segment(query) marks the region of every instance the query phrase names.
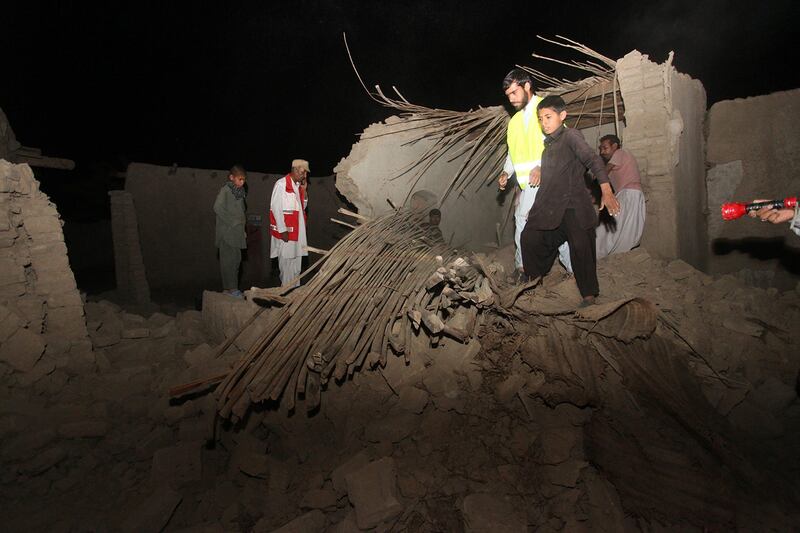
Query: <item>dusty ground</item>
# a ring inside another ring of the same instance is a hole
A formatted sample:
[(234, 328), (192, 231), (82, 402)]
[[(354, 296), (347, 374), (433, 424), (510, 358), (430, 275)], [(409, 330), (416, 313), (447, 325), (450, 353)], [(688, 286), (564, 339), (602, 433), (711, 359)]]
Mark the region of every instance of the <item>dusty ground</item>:
[(576, 320), (574, 282), (556, 271), (540, 287), (518, 299), (513, 316), (487, 312), (479, 337), (464, 345), (449, 339), (433, 349), (422, 335), (410, 365), (391, 357), (385, 369), (357, 373), (351, 381), (329, 387), (315, 416), (261, 408), (237, 427), (220, 426), (214, 447), (206, 446), (214, 410), (213, 393), (170, 403), (168, 387), (224, 371), (256, 335), (245, 335), (220, 358), (214, 359), (214, 342), (198, 311), (141, 318), (105, 301), (87, 303), (86, 310), (94, 348), (93, 358), (22, 375), (2, 368), (0, 509), (7, 531), (359, 531), (535, 531), (788, 530), (798, 527), (797, 487), (800, 471), (800, 403), (796, 394), (800, 352), (791, 326), (800, 322), (800, 293), (750, 289), (731, 276), (713, 279), (678, 261), (663, 263), (638, 250), (600, 263), (601, 304), (639, 297), (653, 304), (658, 318), (654, 333), (622, 342), (618, 337), (638, 317), (631, 302), (620, 313), (599, 321)]

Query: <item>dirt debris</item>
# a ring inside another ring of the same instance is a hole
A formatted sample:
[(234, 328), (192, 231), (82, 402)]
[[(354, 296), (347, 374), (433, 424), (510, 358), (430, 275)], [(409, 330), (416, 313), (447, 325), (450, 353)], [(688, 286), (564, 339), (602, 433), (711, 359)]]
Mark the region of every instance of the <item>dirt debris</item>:
[[(386, 367), (358, 372), (341, 385), (331, 383), (315, 416), (257, 407), (238, 425), (219, 428), (215, 448), (206, 447), (215, 406), (212, 395), (200, 394), (170, 402), (168, 388), (230, 367), (248, 347), (245, 340), (216, 357), (219, 342), (206, 326), (215, 320), (195, 311), (137, 317), (108, 302), (87, 302), (85, 309), (92, 348), (81, 362), (65, 362), (50, 343), (30, 369), (0, 363), (4, 390), (0, 408), (3, 467), (0, 489), (9, 530), (254, 531), (425, 531), (538, 530), (652, 531), (662, 528), (789, 528), (798, 518), (791, 499), (800, 467), (795, 451), (800, 445), (800, 406), (796, 389), (800, 352), (790, 332), (800, 317), (800, 294), (748, 288), (734, 277), (712, 278), (678, 263), (665, 263), (640, 250), (606, 259), (599, 266), (602, 297), (589, 314), (575, 315), (569, 280), (556, 272), (518, 299), (511, 315), (488, 316), (476, 337), (465, 344), (446, 337), (433, 346), (424, 333), (412, 338), (410, 365), (400, 357), (389, 357)], [(500, 254), (482, 259), (501, 279), (503, 258)], [(122, 335), (134, 329), (149, 330), (148, 335)]]

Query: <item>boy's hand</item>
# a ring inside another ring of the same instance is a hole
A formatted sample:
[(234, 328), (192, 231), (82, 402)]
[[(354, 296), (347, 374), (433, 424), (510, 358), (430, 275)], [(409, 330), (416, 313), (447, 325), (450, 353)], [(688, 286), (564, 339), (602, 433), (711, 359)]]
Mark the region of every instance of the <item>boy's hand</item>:
[(283, 242), (288, 242), (289, 240), (289, 233), (287, 232), (282, 232), (281, 234), (281, 238)]
[(508, 174), (505, 172), (503, 172), (499, 175), (498, 180), (498, 184), (499, 188), (502, 192), (505, 188), (508, 182)]
[(620, 205), (612, 190), (610, 185), (607, 183), (600, 184), (602, 195), (600, 201), (600, 210), (606, 209), (611, 216), (617, 216), (621, 210)]
[(532, 169), (529, 176), (529, 183), (531, 186), (538, 187), (541, 182), (541, 168), (538, 166)]

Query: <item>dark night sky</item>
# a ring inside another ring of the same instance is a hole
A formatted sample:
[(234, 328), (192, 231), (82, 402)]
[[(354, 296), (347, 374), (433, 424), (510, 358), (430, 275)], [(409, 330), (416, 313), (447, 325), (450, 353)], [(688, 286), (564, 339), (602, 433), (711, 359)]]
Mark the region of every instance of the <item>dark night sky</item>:
[[(567, 52), (537, 40), (535, 34), (568, 36), (614, 58), (636, 48), (660, 63), (674, 49), (677, 69), (703, 81), (711, 102), (800, 87), (793, 29), (800, 11), (795, 0), (755, 2), (734, 1), (614, 2), (530, 2), (447, 0), (410, 2), (347, 1), (299, 2), (218, 2), (215, 7), (195, 7), (203, 3), (159, 2), (108, 3), (103, 10), (80, 2), (18, 2), (3, 8), (0, 30), (3, 57), (0, 78), (0, 103), (22, 143), (43, 148), (46, 154), (74, 158), (80, 169), (99, 161), (120, 165), (129, 160), (222, 169), (237, 161), (254, 170), (284, 172), (293, 157), (309, 158), (314, 175), (328, 174), (367, 124), (385, 118), (389, 113), (366, 97), (352, 72), (341, 40), (346, 31), (357, 64), (368, 85), (397, 86), (413, 103), (459, 110), (502, 103), (501, 78), (516, 63), (533, 65), (559, 75), (575, 77), (575, 73), (532, 61), (531, 51), (564, 57)], [(526, 6), (539, 6), (538, 11), (526, 11)]]

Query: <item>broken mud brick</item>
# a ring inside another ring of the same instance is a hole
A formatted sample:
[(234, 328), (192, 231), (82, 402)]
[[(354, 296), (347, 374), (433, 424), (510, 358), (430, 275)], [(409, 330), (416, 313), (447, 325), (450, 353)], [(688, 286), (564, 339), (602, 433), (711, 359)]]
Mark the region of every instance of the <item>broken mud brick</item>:
[(387, 457), (370, 463), (357, 470), (345, 476), (348, 492), (348, 496), (355, 509), (356, 517), (359, 528), (368, 529), (376, 526), (385, 520), (391, 519), (403, 511), (403, 506), (398, 498), (397, 489), (397, 477), (393, 459)]

